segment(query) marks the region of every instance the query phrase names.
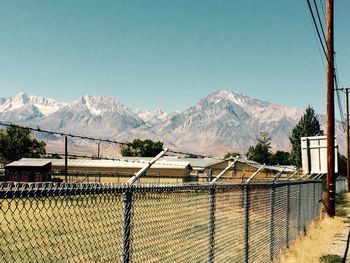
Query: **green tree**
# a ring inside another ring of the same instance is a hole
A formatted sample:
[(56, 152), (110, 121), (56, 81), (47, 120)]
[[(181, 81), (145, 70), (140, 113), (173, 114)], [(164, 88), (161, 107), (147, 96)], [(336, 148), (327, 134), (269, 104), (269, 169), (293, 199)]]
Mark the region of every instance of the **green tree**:
[(30, 130), (16, 126), (9, 126), (6, 131), (2, 130), (0, 133), (0, 158), (13, 161), (18, 160), (25, 157), (30, 158), (36, 158), (40, 157), (45, 154), (45, 149), (46, 143), (43, 141), (39, 141), (33, 138), (32, 138)]
[(163, 142), (157, 141), (155, 142), (149, 139), (142, 140), (140, 139), (134, 139), (131, 144), (131, 145), (126, 146), (121, 148), (121, 152), (122, 156), (128, 156), (149, 157), (153, 157), (157, 155), (158, 153), (162, 151), (163, 147)]
[(45, 157), (45, 158), (56, 159), (62, 159), (62, 158), (58, 153), (54, 153), (50, 155)]
[(314, 109), (309, 106), (308, 107), (296, 126), (293, 129), (290, 137), (289, 138), (292, 146), (291, 157), (292, 163), (298, 167), (301, 167), (302, 164), (301, 159), (301, 137), (323, 135), (323, 131), (320, 128), (320, 124), (315, 113)]
[(291, 159), (290, 153), (289, 152), (279, 151), (275, 152), (277, 153), (272, 154), (269, 158), (268, 163), (274, 165), (290, 165), (292, 164)]
[(236, 156), (241, 157), (241, 154), (238, 152), (227, 152), (224, 157), (225, 158), (236, 157), (238, 157)]
[(271, 149), (270, 143), (271, 145), (271, 139), (269, 136), (267, 132), (261, 132), (256, 145), (254, 146), (250, 146), (246, 155), (250, 159), (257, 162), (262, 163), (266, 163), (267, 165), (270, 155), (271, 157), (270, 147)]

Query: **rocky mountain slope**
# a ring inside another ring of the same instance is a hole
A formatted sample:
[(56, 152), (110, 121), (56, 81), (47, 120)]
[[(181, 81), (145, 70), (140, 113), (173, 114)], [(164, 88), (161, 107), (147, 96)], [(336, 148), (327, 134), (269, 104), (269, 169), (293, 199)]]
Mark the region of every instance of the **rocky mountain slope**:
[[(149, 138), (163, 141), (173, 149), (204, 154), (222, 155), (228, 151), (235, 151), (246, 152), (250, 145), (255, 145), (257, 136), (263, 131), (268, 131), (271, 137), (273, 150), (289, 150), (289, 136), (292, 129), (302, 115), (304, 110), (300, 109), (287, 107), (262, 101), (229, 91), (217, 91), (200, 100), (197, 104), (181, 112), (167, 113), (159, 109), (153, 112), (142, 109), (130, 109), (123, 105), (113, 98), (103, 97), (84, 96), (77, 100), (70, 103), (61, 103), (42, 97), (29, 96), (23, 93), (9, 98), (0, 98), (0, 120), (30, 126), (39, 126), (46, 129), (125, 141), (135, 138)], [(345, 144), (345, 138), (339, 122), (336, 126), (340, 148)], [(87, 142), (76, 141), (73, 148), (77, 149), (81, 146), (87, 147)], [(48, 144), (55, 145), (54, 141), (58, 137), (46, 137)], [(324, 123), (324, 116), (320, 116), (320, 122)]]

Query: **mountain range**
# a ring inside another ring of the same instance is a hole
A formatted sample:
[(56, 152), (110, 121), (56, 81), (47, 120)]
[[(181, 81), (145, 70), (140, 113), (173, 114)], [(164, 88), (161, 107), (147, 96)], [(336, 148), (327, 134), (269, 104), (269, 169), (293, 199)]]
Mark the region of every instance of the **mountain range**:
[[(304, 109), (287, 107), (259, 100), (240, 94), (221, 90), (208, 95), (193, 106), (183, 111), (167, 113), (160, 109), (153, 111), (149, 111), (142, 109), (130, 109), (113, 98), (108, 97), (84, 96), (77, 100), (70, 103), (62, 103), (43, 97), (31, 96), (21, 93), (9, 98), (0, 98), (0, 121), (41, 128), (56, 131), (95, 137), (104, 138), (127, 142), (135, 138), (147, 138), (163, 141), (170, 149), (209, 155), (222, 155), (228, 151), (236, 151), (245, 153), (251, 145), (255, 145), (260, 132), (268, 132), (271, 138), (272, 151), (290, 149), (289, 137), (293, 128), (303, 114)], [(57, 136), (41, 134), (37, 136), (46, 141), (50, 152), (62, 152), (62, 139)], [(69, 149), (82, 153), (89, 153), (95, 146), (90, 141), (72, 140)], [(344, 149), (345, 141), (345, 136), (340, 122), (336, 122), (336, 131), (340, 150)], [(105, 149), (105, 155), (119, 155), (118, 149), (105, 145), (103, 149)], [(319, 115), (320, 122), (324, 129), (325, 116)]]

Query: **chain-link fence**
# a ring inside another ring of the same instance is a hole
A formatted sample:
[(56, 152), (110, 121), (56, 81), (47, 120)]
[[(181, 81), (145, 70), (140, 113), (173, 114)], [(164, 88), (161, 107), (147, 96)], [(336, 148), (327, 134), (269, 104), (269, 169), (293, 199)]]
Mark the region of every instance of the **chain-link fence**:
[(345, 192), (347, 188), (347, 184), (346, 177), (344, 176), (338, 176), (336, 179), (336, 193), (339, 193), (340, 194)]
[(279, 254), (295, 240), (298, 235), (305, 232), (312, 221), (319, 217), (322, 192), (322, 182), (317, 180), (308, 181), (286, 181), (273, 183), (231, 184), (151, 185), (73, 184), (33, 184), (1, 185), (0, 190), (0, 262), (7, 262), (185, 262), (270, 262), (278, 258)]

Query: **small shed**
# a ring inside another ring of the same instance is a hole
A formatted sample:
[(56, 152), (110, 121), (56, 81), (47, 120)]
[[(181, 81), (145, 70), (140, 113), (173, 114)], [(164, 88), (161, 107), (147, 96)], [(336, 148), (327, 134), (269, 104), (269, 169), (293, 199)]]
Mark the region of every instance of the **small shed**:
[(15, 161), (5, 165), (5, 175), (8, 181), (21, 182), (43, 182), (51, 180), (51, 174), (52, 166), (51, 161), (45, 160), (38, 160), (34, 162), (32, 161), (27, 161), (20, 160), (22, 161)]

